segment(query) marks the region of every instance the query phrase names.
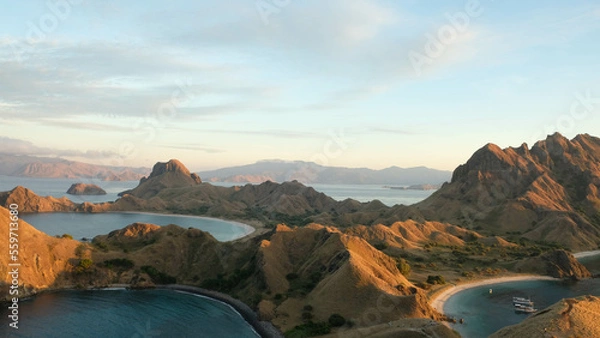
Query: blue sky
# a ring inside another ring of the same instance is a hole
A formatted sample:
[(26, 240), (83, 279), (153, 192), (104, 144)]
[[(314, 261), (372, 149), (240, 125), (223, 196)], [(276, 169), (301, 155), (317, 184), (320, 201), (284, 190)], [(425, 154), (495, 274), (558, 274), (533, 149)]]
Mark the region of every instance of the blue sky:
[(14, 2), (2, 9), (0, 29), (0, 151), (34, 155), (57, 156), (100, 164), (146, 166), (172, 158), (181, 159), (192, 171), (249, 163), (264, 159), (305, 160), (333, 166), (382, 168), (394, 165), (403, 167), (424, 166), (451, 170), (468, 159), (473, 152), (490, 141), (503, 147), (530, 144), (557, 130), (570, 138), (579, 133), (600, 134), (600, 43), (600, 4), (596, 1), (543, 1), (506, 1), (258, 0), (204, 1), (139, 1), (34, 0)]

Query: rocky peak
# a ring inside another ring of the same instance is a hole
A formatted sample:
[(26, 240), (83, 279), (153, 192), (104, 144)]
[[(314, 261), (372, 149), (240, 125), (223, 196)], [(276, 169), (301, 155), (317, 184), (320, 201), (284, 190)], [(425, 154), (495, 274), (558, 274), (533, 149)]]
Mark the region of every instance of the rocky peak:
[(128, 194), (141, 198), (147, 199), (155, 196), (160, 193), (163, 189), (172, 188), (178, 188), (195, 186), (203, 182), (198, 175), (189, 171), (180, 161), (173, 159), (165, 163), (159, 162), (155, 164), (151, 173), (147, 178), (145, 177), (140, 180), (140, 184), (135, 188), (131, 190), (125, 191), (119, 194), (121, 196)]
[(143, 178), (141, 182), (142, 183), (147, 180), (152, 178), (161, 176), (168, 173), (178, 173), (190, 177), (198, 184), (202, 183), (200, 177), (196, 174), (189, 171), (183, 163), (176, 159), (172, 159), (167, 162), (159, 162), (154, 165), (151, 174), (147, 178)]
[(498, 146), (489, 142), (488, 144), (476, 151), (467, 162), (468, 163), (459, 166), (453, 173), (452, 182), (466, 178), (471, 170), (486, 171), (494, 171), (503, 170), (514, 164), (510, 157)]

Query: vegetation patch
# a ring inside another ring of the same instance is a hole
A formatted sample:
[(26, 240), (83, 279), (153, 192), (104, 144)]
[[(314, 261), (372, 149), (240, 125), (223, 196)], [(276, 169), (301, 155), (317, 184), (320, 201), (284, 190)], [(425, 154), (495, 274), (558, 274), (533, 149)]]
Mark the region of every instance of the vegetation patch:
[(306, 323), (295, 327), (293, 329), (284, 333), (285, 338), (302, 338), (323, 335), (327, 334), (331, 332), (331, 328), (329, 324), (325, 322), (319, 322), (315, 323), (315, 322), (310, 321)]
[(146, 265), (141, 267), (141, 271), (142, 271), (149, 275), (153, 282), (157, 284), (175, 284), (176, 282), (176, 278), (165, 273), (159, 271), (155, 268), (152, 266)]

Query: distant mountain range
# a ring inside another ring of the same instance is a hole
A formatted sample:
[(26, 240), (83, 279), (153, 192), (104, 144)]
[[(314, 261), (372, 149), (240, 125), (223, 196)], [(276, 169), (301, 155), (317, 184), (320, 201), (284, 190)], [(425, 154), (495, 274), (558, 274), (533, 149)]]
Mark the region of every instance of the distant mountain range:
[(247, 165), (224, 168), (216, 170), (199, 172), (199, 176), (206, 182), (212, 182), (261, 183), (266, 181), (281, 182), (296, 180), (305, 184), (317, 183), (326, 184), (367, 184), (402, 185), (439, 184), (450, 180), (452, 172), (423, 167), (401, 168), (395, 166), (379, 170), (364, 168), (350, 168), (322, 166), (315, 163), (298, 161), (289, 162), (285, 161), (269, 160)]
[(9, 154), (0, 154), (0, 175), (11, 176), (48, 178), (95, 178), (106, 181), (117, 181), (138, 180), (150, 172), (149, 168), (118, 167), (97, 165), (73, 161), (57, 158), (26, 156), (20, 156)]

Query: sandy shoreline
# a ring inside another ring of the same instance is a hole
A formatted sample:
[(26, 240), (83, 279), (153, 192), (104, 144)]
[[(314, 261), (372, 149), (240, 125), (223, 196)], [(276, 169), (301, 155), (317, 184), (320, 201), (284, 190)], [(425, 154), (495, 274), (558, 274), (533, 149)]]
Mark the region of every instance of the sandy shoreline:
[(586, 257), (598, 255), (600, 254), (600, 250), (594, 250), (590, 251), (587, 251), (579, 252), (572, 255), (577, 259), (583, 258)]
[(280, 331), (275, 328), (270, 322), (260, 321), (255, 311), (254, 311), (246, 304), (226, 294), (191, 286), (171, 284), (173, 285), (157, 285), (155, 289), (164, 289), (178, 291), (198, 295), (217, 301), (221, 302), (229, 306), (241, 316), (254, 330), (258, 334), (262, 337), (272, 338), (282, 338), (283, 336)]
[(439, 312), (443, 314), (443, 308), (445, 303), (449, 298), (458, 293), (465, 290), (476, 287), (509, 282), (522, 281), (549, 280), (556, 281), (561, 279), (546, 276), (532, 275), (521, 275), (519, 276), (511, 276), (494, 278), (469, 282), (452, 286), (452, 287), (447, 288), (434, 296), (430, 301), (430, 305)]
[[(140, 214), (148, 215), (169, 216), (202, 219), (218, 221), (229, 223), (240, 227), (244, 229), (244, 234), (240, 237), (230, 240), (231, 241), (239, 240), (248, 236), (254, 233), (257, 229), (257, 228), (248, 224), (237, 221), (218, 218), (202, 216), (167, 213), (150, 212), (138, 211), (110, 211), (101, 213), (117, 213)], [(96, 214), (101, 214), (100, 212)]]

